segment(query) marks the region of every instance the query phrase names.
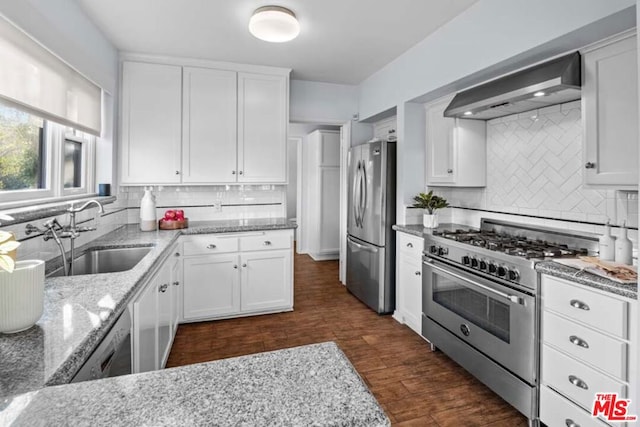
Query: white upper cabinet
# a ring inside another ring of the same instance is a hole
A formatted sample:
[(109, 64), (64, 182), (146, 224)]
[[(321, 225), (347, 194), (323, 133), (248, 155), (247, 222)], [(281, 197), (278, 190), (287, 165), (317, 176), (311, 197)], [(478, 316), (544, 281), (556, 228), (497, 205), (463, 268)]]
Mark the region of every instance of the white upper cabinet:
[(121, 157), (121, 182), (125, 184), (180, 183), (181, 134), (182, 68), (178, 66), (152, 64), (133, 62), (124, 62), (123, 67)]
[(426, 131), (427, 157), (426, 162), (427, 168), (427, 185), (432, 186), (463, 187), (484, 187), (486, 183), (486, 122), (479, 120), (470, 120), (444, 117), (444, 111), (453, 97), (448, 97), (425, 106), (426, 112)]
[[(184, 60), (198, 66), (155, 64), (124, 60), (123, 65), (121, 152), (121, 183), (127, 185), (178, 184), (281, 183), (286, 183), (288, 106), (288, 70)], [(260, 73), (244, 72), (256, 68)]]
[(585, 183), (591, 185), (604, 185), (623, 188), (628, 187), (638, 188), (638, 143), (639, 139), (638, 120), (638, 74), (636, 38), (634, 33), (630, 36), (584, 53), (583, 58), (583, 117), (585, 133), (584, 138)]
[(236, 72), (232, 71), (185, 67), (183, 73), (183, 124), (182, 183), (201, 183), (216, 182), (225, 183), (236, 182), (237, 164), (237, 128), (236, 124), (237, 110), (237, 92)]
[(238, 182), (286, 182), (286, 153), (288, 113), (287, 101), (288, 97), (287, 82), (286, 77), (260, 74), (238, 73)]

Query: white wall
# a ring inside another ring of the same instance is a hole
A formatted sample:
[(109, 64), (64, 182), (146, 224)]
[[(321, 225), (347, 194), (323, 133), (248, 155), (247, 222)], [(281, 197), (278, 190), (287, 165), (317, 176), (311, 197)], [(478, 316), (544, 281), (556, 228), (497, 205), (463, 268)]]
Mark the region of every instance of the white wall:
[(310, 122), (330, 124), (342, 124), (350, 119), (358, 110), (358, 86), (307, 81), (291, 80), (290, 85), (290, 122)]
[[(634, 26), (635, 14), (622, 10), (636, 5), (634, 0), (535, 0), (480, 0), (460, 15), (368, 78), (359, 87), (359, 113), (361, 119), (366, 119), (405, 102), (440, 89), (464, 78), (455, 85), (437, 93), (433, 97), (457, 90), (463, 87), (545, 58), (595, 41), (615, 32)], [(621, 12), (613, 19), (596, 27), (577, 30), (616, 12)]]

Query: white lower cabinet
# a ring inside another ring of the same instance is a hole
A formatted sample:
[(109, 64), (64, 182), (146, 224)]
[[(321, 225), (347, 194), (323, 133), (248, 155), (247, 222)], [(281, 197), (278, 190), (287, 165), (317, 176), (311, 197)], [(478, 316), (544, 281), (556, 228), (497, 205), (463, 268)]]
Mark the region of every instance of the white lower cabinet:
[[(603, 421), (590, 416), (596, 393), (617, 393), (619, 399), (630, 399), (634, 405), (637, 392), (633, 386), (633, 367), (637, 358), (637, 351), (631, 338), (637, 313), (630, 300), (564, 280), (543, 275), (541, 279), (542, 310), (541, 321), (541, 362), (540, 420), (548, 426), (603, 426), (608, 425)], [(629, 414), (636, 414), (633, 406)]]
[(141, 291), (132, 303), (133, 323), (132, 330), (133, 348), (133, 373), (147, 372), (163, 368), (167, 361), (176, 331), (179, 288), (181, 280), (181, 262), (179, 253), (178, 244), (170, 252), (171, 254), (147, 283), (143, 286)]
[(405, 324), (420, 335), (421, 333), (422, 291), (422, 253), (424, 242), (422, 238), (404, 233), (398, 232), (396, 258), (397, 256), (396, 293), (396, 309), (394, 316), (397, 320)]
[(183, 320), (186, 322), (293, 310), (293, 230), (279, 230), (277, 231), (191, 236), (184, 237), (185, 255), (183, 263), (184, 284), (182, 288), (183, 296)]

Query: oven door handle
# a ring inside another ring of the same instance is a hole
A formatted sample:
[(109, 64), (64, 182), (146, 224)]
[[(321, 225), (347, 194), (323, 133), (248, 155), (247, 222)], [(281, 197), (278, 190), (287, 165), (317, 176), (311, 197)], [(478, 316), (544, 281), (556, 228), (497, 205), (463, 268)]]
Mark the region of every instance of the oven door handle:
[(461, 275), (452, 272), (445, 269), (434, 264), (432, 260), (428, 259), (423, 262), (425, 264), (434, 269), (463, 281), (469, 284), (482, 289), (493, 294), (497, 295), (510, 301), (517, 304), (524, 305), (524, 299), (516, 295), (512, 295), (495, 289), (490, 287), (473, 281)]

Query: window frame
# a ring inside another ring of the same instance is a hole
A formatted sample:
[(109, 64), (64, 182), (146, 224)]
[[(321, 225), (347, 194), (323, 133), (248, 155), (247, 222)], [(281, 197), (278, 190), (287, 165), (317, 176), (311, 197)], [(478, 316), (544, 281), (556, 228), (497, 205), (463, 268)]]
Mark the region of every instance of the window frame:
[[(96, 137), (87, 133), (50, 121), (42, 117), (33, 114), (43, 120), (43, 130), (44, 176), (45, 188), (41, 189), (9, 190), (0, 190), (0, 209), (32, 205), (38, 203), (47, 203), (95, 194), (95, 153)], [(64, 189), (64, 156), (65, 142), (68, 139), (82, 144), (81, 187)], [(10, 108), (15, 108), (28, 114), (32, 113), (9, 104), (2, 104)]]

